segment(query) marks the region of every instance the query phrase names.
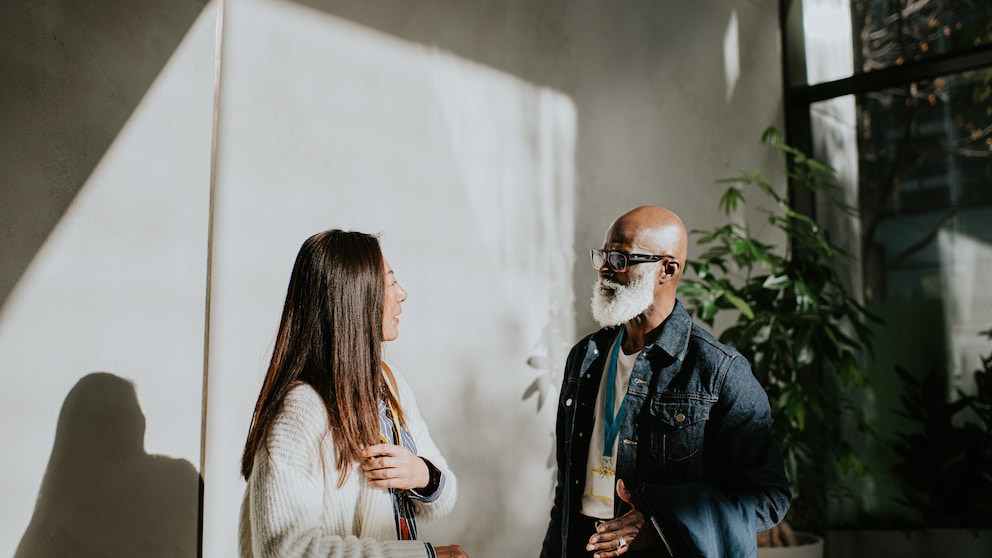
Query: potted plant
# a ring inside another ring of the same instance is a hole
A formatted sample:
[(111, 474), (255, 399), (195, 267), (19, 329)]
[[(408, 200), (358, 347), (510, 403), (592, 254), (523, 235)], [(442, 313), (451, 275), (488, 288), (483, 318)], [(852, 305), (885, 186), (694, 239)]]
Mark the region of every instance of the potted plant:
[[(905, 558), (923, 558), (937, 554), (957, 558), (985, 558), (992, 555), (992, 354), (981, 358), (980, 368), (973, 373), (975, 390), (971, 393), (958, 392), (953, 399), (949, 398), (947, 375), (936, 365), (924, 374), (896, 365), (895, 371), (900, 384), (899, 405), (893, 412), (906, 420), (894, 436), (890, 448), (896, 459), (888, 469), (898, 488), (898, 494), (892, 498), (908, 513), (863, 518), (861, 528), (831, 532), (831, 553), (838, 556), (899, 556)], [(992, 338), (992, 329), (981, 333)]]
[[(681, 282), (680, 293), (692, 315), (711, 327), (719, 312), (737, 312), (736, 321), (719, 336), (720, 340), (739, 349), (748, 359), (756, 376), (768, 394), (775, 435), (781, 449), (793, 493), (793, 504), (786, 520), (801, 531), (826, 532), (828, 499), (845, 496), (843, 476), (864, 474), (864, 465), (842, 433), (841, 417), (864, 429), (860, 406), (851, 402), (857, 391), (868, 388), (861, 362), (872, 346), (868, 322), (875, 318), (859, 303), (836, 270), (848, 256), (834, 244), (813, 217), (797, 210), (784, 193), (758, 172), (740, 171), (737, 176), (719, 181), (728, 185), (718, 204), (729, 219), (727, 224), (691, 232), (704, 252), (686, 263), (691, 272)], [(788, 184), (796, 192), (812, 192), (844, 212), (854, 211), (837, 198), (833, 169), (786, 144), (777, 129), (769, 128), (762, 134), (762, 142), (780, 153)], [(763, 215), (766, 228), (786, 239), (780, 246), (758, 238), (745, 210), (749, 194), (754, 192), (765, 202), (751, 214)], [(782, 541), (788, 537), (776, 532), (765, 539)]]
[(947, 401), (947, 378), (933, 369), (921, 378), (900, 367), (895, 370), (903, 383), (901, 406), (896, 412), (914, 427), (899, 434), (893, 450), (900, 459), (893, 472), (901, 487), (902, 495), (898, 502), (915, 512), (918, 524), (929, 527), (978, 529), (992, 527), (992, 355), (982, 358), (982, 368), (974, 372), (976, 392), (973, 396), (960, 392), (955, 400)]
[[(901, 407), (895, 412), (908, 421), (909, 428), (899, 433), (892, 450), (899, 459), (892, 472), (903, 493), (898, 502), (913, 512), (913, 531), (920, 539), (940, 537), (942, 546), (954, 545), (959, 549), (948, 554), (956, 556), (989, 556), (992, 551), (992, 428), (992, 354), (981, 358), (981, 367), (973, 373), (975, 393), (969, 394), (959, 391), (956, 398), (948, 400), (946, 375), (933, 370), (920, 377), (901, 367), (895, 369), (903, 384), (900, 400)], [(992, 329), (980, 333), (992, 339)]]

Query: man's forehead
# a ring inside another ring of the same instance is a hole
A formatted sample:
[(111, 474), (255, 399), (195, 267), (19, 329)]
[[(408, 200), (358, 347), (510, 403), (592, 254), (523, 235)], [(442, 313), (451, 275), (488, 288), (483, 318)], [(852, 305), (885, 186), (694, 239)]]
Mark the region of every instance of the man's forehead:
[(646, 228), (631, 223), (617, 222), (608, 230), (604, 241), (605, 245), (616, 246), (624, 245), (635, 247), (654, 246), (655, 233), (654, 229)]

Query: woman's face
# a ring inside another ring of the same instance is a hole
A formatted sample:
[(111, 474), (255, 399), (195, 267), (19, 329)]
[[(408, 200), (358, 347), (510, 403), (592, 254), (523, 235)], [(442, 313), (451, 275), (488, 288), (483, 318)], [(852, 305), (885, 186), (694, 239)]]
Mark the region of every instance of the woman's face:
[(398, 337), (399, 314), (403, 311), (401, 305), (407, 298), (407, 293), (399, 284), (396, 279), (394, 272), (387, 260), (383, 258), (385, 274), (384, 276), (385, 286), (385, 298), (383, 312), (382, 329), (383, 341), (392, 341)]

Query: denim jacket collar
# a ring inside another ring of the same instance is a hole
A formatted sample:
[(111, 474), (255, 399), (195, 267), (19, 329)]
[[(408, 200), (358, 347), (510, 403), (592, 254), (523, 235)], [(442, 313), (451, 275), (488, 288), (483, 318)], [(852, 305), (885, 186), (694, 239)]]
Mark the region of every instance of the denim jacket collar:
[[(692, 319), (679, 300), (677, 300), (672, 312), (661, 325), (658, 335), (649, 345), (644, 348), (645, 352), (660, 350), (677, 362), (684, 360), (688, 349), (692, 326)], [(613, 326), (602, 329), (592, 336), (587, 355), (587, 361), (591, 361), (599, 355), (607, 353), (612, 345), (620, 326)]]
[(687, 352), (692, 325), (691, 317), (677, 299), (672, 312), (661, 325), (659, 334), (651, 345), (657, 347), (676, 360), (683, 361)]

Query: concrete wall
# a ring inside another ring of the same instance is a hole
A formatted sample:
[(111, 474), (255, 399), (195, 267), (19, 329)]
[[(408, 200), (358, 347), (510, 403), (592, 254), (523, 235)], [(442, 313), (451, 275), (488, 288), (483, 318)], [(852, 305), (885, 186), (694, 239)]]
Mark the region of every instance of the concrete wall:
[(213, 78), (216, 7), (193, 1), (123, 0), (97, 3), (67, 1), (5, 2), (0, 6), (0, 238), (0, 416), (5, 454), (0, 468), (0, 556), (193, 556), (197, 548), (201, 417)]
[[(235, 550), (238, 505), (244, 485), (237, 475), (241, 447), (269, 352), (294, 253), (307, 235), (332, 226), (381, 232), (386, 254), (408, 292), (399, 340), (386, 346), (387, 356), (410, 380), (432, 432), (460, 478), (462, 495), (450, 520), (422, 528), (425, 539), (463, 544), (473, 557), (535, 555), (550, 506), (553, 404), (564, 353), (577, 336), (593, 327), (587, 303), (593, 275), (586, 256), (615, 216), (638, 204), (659, 203), (673, 208), (694, 228), (719, 222), (714, 181), (741, 166), (775, 175), (775, 162), (756, 140), (765, 126), (782, 121), (777, 5), (767, 0), (695, 3), (562, 1), (518, 2), (216, 0), (212, 2), (106, 2), (97, 7), (52, 0), (6, 3), (0, 10), (0, 100), (0, 383), (0, 415), (11, 456), (1, 468), (0, 555), (46, 556), (60, 554), (44, 537), (98, 555), (195, 555), (197, 543), (197, 494), (203, 482), (203, 556), (230, 556)], [(535, 381), (545, 403), (523, 395)]]

